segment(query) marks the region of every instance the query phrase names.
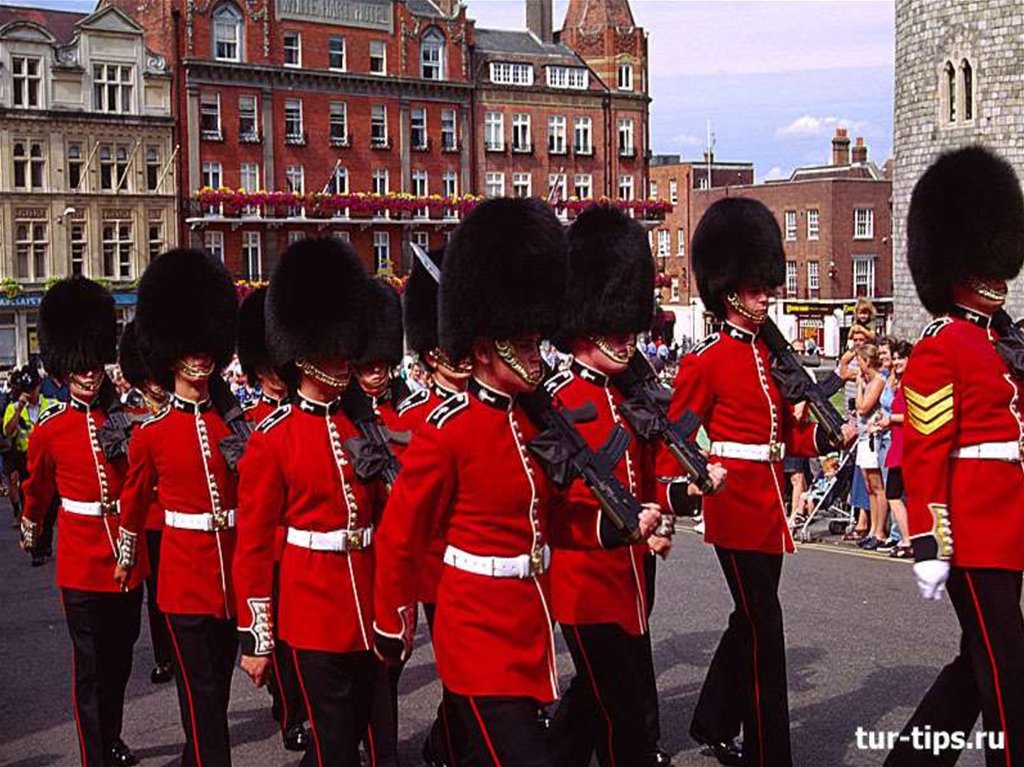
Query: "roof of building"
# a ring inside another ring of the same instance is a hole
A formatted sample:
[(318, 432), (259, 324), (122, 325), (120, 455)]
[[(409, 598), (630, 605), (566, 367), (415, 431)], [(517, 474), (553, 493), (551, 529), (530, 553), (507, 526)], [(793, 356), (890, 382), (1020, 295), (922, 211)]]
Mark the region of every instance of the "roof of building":
[(439, 17), (446, 17), (442, 10), (436, 4), (430, 0), (407, 0), (406, 4), (409, 12), (416, 16)]
[(0, 28), (14, 22), (29, 22), (34, 23), (46, 29), (56, 40), (60, 44), (64, 44), (72, 40), (76, 31), (77, 24), (91, 14), (85, 13), (7, 5), (0, 5)]
[(477, 28), (476, 33), (476, 49), (485, 54), (510, 54), (530, 56), (552, 56), (562, 58), (570, 58), (578, 62), (578, 58), (572, 49), (562, 43), (544, 43), (532, 33), (528, 31), (487, 29)]
[[(841, 166), (826, 165), (822, 166), (810, 166), (795, 168), (789, 179), (783, 179), (782, 181), (818, 180), (829, 179), (851, 179), (884, 180), (884, 175), (873, 162), (868, 162)], [(777, 179), (772, 183), (778, 183)]]
[(636, 26), (628, 0), (570, 0), (566, 13), (563, 29), (570, 28), (576, 28), (585, 33), (599, 32), (610, 27), (620, 29), (631, 29)]

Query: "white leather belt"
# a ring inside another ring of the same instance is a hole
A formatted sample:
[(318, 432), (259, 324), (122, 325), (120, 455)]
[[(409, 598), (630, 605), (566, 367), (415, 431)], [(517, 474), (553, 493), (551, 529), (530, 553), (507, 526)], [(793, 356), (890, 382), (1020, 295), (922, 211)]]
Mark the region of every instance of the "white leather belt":
[(67, 512), (78, 515), (94, 517), (99, 517), (119, 514), (119, 501), (105, 504), (98, 501), (94, 502), (85, 502), (62, 498), (61, 501), (61, 507)]
[(776, 462), (781, 461), (785, 458), (786, 452), (785, 444), (781, 443), (759, 444), (749, 444), (733, 442), (714, 442), (711, 446), (710, 454), (715, 456), (761, 462)]
[(288, 527), (286, 538), (288, 544), (312, 550), (321, 551), (346, 552), (366, 549), (372, 544), (373, 528), (370, 526), (365, 528), (349, 529), (339, 529), (327, 532), (320, 532)]
[(550, 567), (550, 548), (546, 545), (532, 554), (526, 554), (510, 557), (481, 556), (466, 552), (452, 545), (447, 545), (443, 559), (444, 563), (457, 569), (480, 575), (498, 578), (511, 578), (526, 579), (544, 572)]
[(951, 454), (953, 458), (968, 459), (998, 460), (1017, 463), (1022, 461), (1022, 449), (1020, 443), (1013, 441), (1005, 442), (991, 442), (962, 447), (954, 450)]
[(164, 520), (166, 526), (179, 529), (210, 532), (217, 530), (235, 527), (235, 509), (224, 512), (225, 523), (218, 528), (214, 522), (214, 515), (210, 513), (184, 513), (171, 510), (164, 510)]

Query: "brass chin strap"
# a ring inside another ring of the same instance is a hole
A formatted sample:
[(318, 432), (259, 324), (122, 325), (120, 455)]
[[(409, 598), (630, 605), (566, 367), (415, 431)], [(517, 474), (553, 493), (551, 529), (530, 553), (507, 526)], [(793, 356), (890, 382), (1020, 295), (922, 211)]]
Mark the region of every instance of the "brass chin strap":
[(179, 360), (176, 364), (176, 369), (187, 377), (199, 379), (209, 378), (213, 374), (215, 367), (215, 363), (211, 363), (207, 368), (201, 368), (190, 365), (183, 360)]
[(342, 390), (346, 388), (349, 384), (350, 376), (342, 378), (330, 375), (312, 363), (307, 360), (301, 359), (297, 359), (295, 363), (297, 368), (304, 374), (326, 386)]
[(102, 384), (102, 376), (94, 382), (88, 382), (77, 374), (72, 374), (70, 378), (75, 385), (93, 395), (99, 390)]
[(767, 319), (767, 312), (754, 312), (746, 308), (739, 299), (735, 292), (726, 294), (725, 299), (729, 306), (739, 314), (754, 323), (761, 324)]
[(512, 345), (509, 341), (495, 339), (494, 342), (495, 349), (500, 359), (520, 378), (530, 386), (536, 386), (542, 381), (542, 372), (539, 371), (536, 375), (532, 375), (516, 354)]
[(454, 363), (450, 358), (439, 346), (431, 351), (431, 355), (435, 358), (437, 364), (445, 369), (454, 376), (469, 376), (472, 372), (472, 363), (470, 359), (464, 359), (458, 363)]
[(966, 284), (969, 288), (987, 300), (1003, 303), (1007, 296), (1008, 290), (998, 290), (989, 286), (983, 281), (976, 278), (970, 278)]
[(627, 365), (635, 352), (635, 344), (632, 343), (628, 344), (624, 353), (619, 353), (610, 345), (605, 337), (601, 336), (591, 336), (590, 339), (601, 352), (616, 364)]

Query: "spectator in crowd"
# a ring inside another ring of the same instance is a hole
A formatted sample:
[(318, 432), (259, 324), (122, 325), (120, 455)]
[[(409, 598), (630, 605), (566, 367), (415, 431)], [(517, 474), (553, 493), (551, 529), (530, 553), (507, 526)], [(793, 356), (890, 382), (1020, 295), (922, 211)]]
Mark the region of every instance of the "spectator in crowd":
[[(789, 485), (791, 493), (790, 502), (791, 513), (790, 518), (791, 525), (797, 524), (800, 514), (810, 475), (810, 460), (805, 457), (787, 455), (784, 460), (784, 472), (789, 481)], [(794, 415), (799, 422), (807, 418), (807, 405), (804, 401), (794, 406)], [(802, 339), (796, 338), (791, 345), (799, 360), (806, 354), (805, 344)], [(813, 379), (813, 374), (807, 369), (807, 375)]]
[[(874, 342), (874, 333), (867, 327), (860, 325), (853, 325), (848, 335), (847, 350), (840, 358), (837, 373), (844, 381), (844, 401), (850, 418), (856, 419), (855, 404), (859, 366), (856, 358), (857, 350), (866, 343)], [(858, 519), (853, 530), (844, 536), (845, 540), (862, 540), (868, 535), (869, 529), (868, 513), (869, 501), (867, 489), (861, 472), (855, 472), (850, 494), (850, 504), (859, 511)]]
[[(892, 357), (891, 351), (897, 340), (890, 336), (883, 336), (878, 343), (880, 372), (886, 382), (879, 401), (879, 410), (875, 414), (869, 428), (869, 432), (874, 438), (884, 485), (887, 481), (888, 470), (886, 466), (886, 461), (891, 441), (891, 434), (889, 430), (881, 427), (882, 420), (891, 415), (891, 404), (895, 392), (889, 385), (891, 379)], [(882, 552), (889, 552), (897, 546), (902, 532), (897, 525), (890, 525), (888, 537), (878, 549)]]
[(859, 297), (855, 305), (854, 312), (855, 323), (869, 330), (873, 336), (877, 331), (877, 311), (872, 301), (865, 297)]
[(902, 389), (902, 380), (912, 348), (911, 344), (905, 341), (896, 341), (891, 344), (892, 369), (885, 389), (892, 392), (889, 413), (883, 415), (878, 425), (879, 430), (890, 434), (890, 445), (884, 461), (887, 472), (885, 479), (885, 492), (893, 517), (893, 531), (898, 530), (901, 538), (889, 555), (895, 558), (908, 558), (912, 556), (912, 550), (905, 536), (907, 528), (907, 511), (904, 498), (904, 488), (902, 470), (903, 427), (906, 410), (906, 402)]
[(867, 550), (876, 550), (886, 538), (885, 528), (888, 512), (884, 486), (875, 441), (869, 427), (876, 413), (880, 411), (880, 401), (886, 378), (881, 374), (878, 347), (873, 344), (865, 344), (857, 350), (858, 374), (855, 404), (857, 416), (858, 437), (856, 459), (856, 464), (862, 475), (869, 495), (870, 527), (867, 537), (858, 545)]

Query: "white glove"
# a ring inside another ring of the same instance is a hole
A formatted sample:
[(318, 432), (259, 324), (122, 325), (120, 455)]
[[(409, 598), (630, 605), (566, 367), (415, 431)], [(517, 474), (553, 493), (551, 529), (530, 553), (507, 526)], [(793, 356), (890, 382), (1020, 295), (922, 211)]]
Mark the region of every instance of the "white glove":
[(924, 599), (941, 600), (950, 571), (949, 562), (933, 559), (914, 563), (913, 568), (918, 587)]

